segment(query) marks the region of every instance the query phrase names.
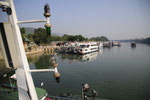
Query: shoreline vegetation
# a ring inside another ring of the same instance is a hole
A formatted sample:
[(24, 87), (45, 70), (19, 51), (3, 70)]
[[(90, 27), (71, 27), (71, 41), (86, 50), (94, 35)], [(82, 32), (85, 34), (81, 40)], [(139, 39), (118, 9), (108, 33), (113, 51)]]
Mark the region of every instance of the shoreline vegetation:
[(50, 42), (53, 41), (62, 41), (64, 42), (69, 41), (73, 42), (76, 41), (80, 42), (85, 41), (109, 41), (109, 39), (105, 36), (101, 36), (89, 38), (85, 37), (81, 35), (71, 35), (65, 34), (61, 36), (51, 34), (51, 36), (47, 36), (45, 28), (40, 28), (36, 29), (35, 28), (33, 32), (33, 28), (32, 31), (29, 31), (29, 27), (28, 30), (27, 28), (28, 32), (32, 32), (34, 33), (28, 33), (26, 32), (26, 28), (23, 27), (21, 28), (20, 29), (23, 41), (24, 42), (33, 42), (37, 44), (38, 45), (42, 45), (40, 44), (45, 45), (52, 43)]
[[(46, 34), (46, 30), (43, 28), (39, 28), (34, 30), (34, 33), (28, 33), (27, 35), (26, 30), (25, 28), (20, 28), (21, 34), (22, 37), (25, 50), (27, 56), (30, 55), (38, 53), (50, 51), (51, 51), (52, 53), (53, 49), (58, 48), (60, 48), (55, 45), (59, 42), (64, 43), (68, 41), (69, 43), (69, 41), (73, 42), (78, 41), (78, 42), (87, 41), (110, 41), (106, 38), (108, 37), (103, 36), (99, 37), (94, 37), (87, 39), (89, 38), (84, 37), (81, 35), (69, 35), (65, 34), (62, 36), (47, 36)], [(0, 61), (3, 61), (2, 53), (0, 49)]]
[[(107, 37), (103, 36), (94, 37), (90, 38), (83, 37), (82, 35), (69, 35), (65, 34), (61, 36), (51, 35), (53, 36), (47, 36), (46, 34), (46, 30), (43, 28), (33, 29), (32, 27), (32, 31), (29, 30), (30, 28), (25, 29), (27, 28), (22, 27), (21, 29), (20, 27), (21, 35), (23, 40), (24, 46), (26, 53), (26, 55), (30, 55), (43, 52), (48, 51), (46, 50), (48, 46), (48, 49), (52, 49), (57, 48), (56, 43), (61, 42), (65, 42), (69, 41), (73, 42), (78, 41), (78, 42), (87, 41), (109, 41), (109, 39)], [(147, 38), (137, 39), (124, 40), (120, 40), (120, 42), (133, 42), (133, 41), (137, 43), (149, 44), (150, 46), (150, 37)], [(3, 59), (2, 54), (0, 49), (0, 61), (4, 60)], [(29, 32), (33, 32), (34, 33), (29, 33)]]

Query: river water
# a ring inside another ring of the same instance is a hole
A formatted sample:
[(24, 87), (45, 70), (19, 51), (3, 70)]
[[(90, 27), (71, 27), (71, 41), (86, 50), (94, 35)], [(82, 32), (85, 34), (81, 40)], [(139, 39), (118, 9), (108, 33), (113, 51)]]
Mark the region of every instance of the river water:
[[(73, 55), (61, 54), (55, 53), (55, 57), (57, 62), (58, 62), (58, 70), (61, 76), (60, 77), (60, 82), (58, 83), (56, 82), (54, 77), (53, 76), (54, 72), (36, 73), (32, 73), (34, 82), (36, 87), (41, 87), (45, 89), (46, 89), (50, 96), (51, 95), (55, 95), (68, 94), (66, 93), (80, 95), (81, 93), (81, 85), (84, 83), (88, 83), (90, 86), (90, 90), (94, 89), (98, 92), (98, 96), (109, 99), (116, 100), (150, 100), (150, 45), (141, 44), (137, 44), (136, 48), (131, 48), (130, 44), (128, 43), (122, 43), (122, 46), (120, 47), (105, 48), (100, 50), (99, 52), (96, 52), (84, 55)], [(33, 55), (28, 57), (29, 64), (31, 69), (37, 69), (52, 68), (50, 62), (51, 54), (39, 54), (37, 55)], [(42, 87), (41, 84), (43, 81), (44, 85)]]

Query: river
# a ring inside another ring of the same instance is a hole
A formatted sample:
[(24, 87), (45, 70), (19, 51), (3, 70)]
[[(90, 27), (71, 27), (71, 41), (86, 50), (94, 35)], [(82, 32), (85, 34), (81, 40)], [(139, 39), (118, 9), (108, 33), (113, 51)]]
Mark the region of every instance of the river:
[[(35, 86), (45, 88), (50, 95), (56, 95), (67, 94), (67, 93), (79, 95), (81, 94), (81, 86), (83, 83), (87, 83), (90, 85), (90, 89), (94, 89), (98, 92), (98, 96), (109, 99), (116, 100), (150, 100), (150, 45), (141, 44), (137, 44), (136, 48), (131, 48), (130, 44), (128, 43), (122, 43), (122, 46), (120, 47), (105, 48), (99, 51), (100, 52), (95, 52), (90, 54), (82, 55), (75, 55), (59, 54), (55, 53), (56, 60), (58, 63), (58, 70), (61, 76), (60, 77), (60, 82), (58, 83), (56, 82), (54, 77), (53, 76), (53, 72), (39, 73), (32, 73)], [(29, 64), (31, 69), (35, 69), (52, 68), (50, 62), (51, 55), (49, 54), (39, 54), (32, 56), (28, 57)], [(42, 87), (41, 84), (43, 81), (44, 85)]]

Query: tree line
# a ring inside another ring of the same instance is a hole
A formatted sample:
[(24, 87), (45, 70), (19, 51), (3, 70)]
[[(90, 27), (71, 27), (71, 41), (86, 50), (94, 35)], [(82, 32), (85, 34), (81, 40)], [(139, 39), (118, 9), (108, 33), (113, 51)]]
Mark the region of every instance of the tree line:
[(49, 36), (46, 34), (46, 30), (43, 28), (39, 28), (34, 30), (34, 33), (25, 34), (26, 32), (25, 28), (20, 28), (21, 34), (23, 41), (29, 40), (31, 42), (35, 42), (37, 44), (48, 44), (52, 41), (62, 41), (67, 42), (65, 41), (70, 41), (74, 42), (75, 41), (80, 41), (78, 42), (83, 41), (108, 41), (107, 37), (103, 36), (99, 37), (94, 37), (87, 39), (89, 38), (84, 37), (81, 35), (69, 35), (65, 34), (62, 36)]

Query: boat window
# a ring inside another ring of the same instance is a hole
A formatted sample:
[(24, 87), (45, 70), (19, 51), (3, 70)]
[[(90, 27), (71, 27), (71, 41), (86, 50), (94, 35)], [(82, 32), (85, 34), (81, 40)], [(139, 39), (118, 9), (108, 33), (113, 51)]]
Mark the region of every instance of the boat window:
[(97, 46), (97, 44), (93, 44), (90, 46)]
[(85, 45), (80, 45), (81, 48), (85, 48), (87, 46)]

